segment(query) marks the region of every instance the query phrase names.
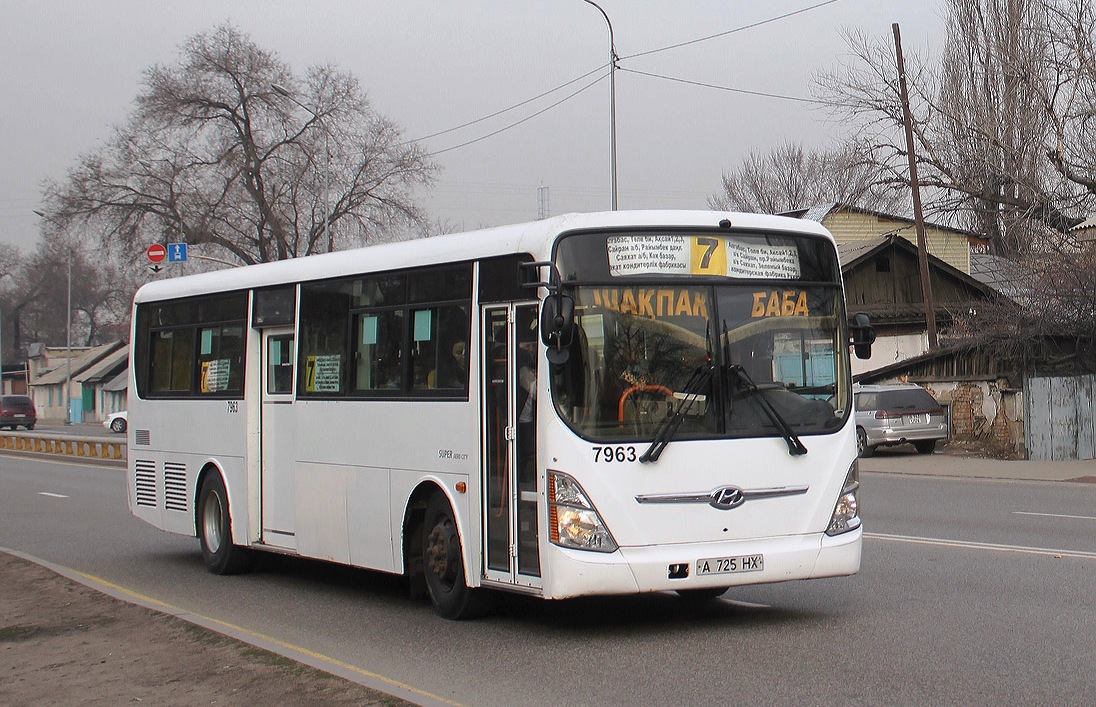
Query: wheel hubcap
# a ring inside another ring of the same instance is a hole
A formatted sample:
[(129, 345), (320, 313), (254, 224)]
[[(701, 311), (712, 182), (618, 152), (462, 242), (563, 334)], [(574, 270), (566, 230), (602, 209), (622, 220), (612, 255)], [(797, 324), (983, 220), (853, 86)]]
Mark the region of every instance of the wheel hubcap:
[(215, 494), (208, 494), (203, 512), (203, 537), (207, 549), (211, 554), (219, 551), (222, 542), (221, 521), (221, 506), (219, 497)]

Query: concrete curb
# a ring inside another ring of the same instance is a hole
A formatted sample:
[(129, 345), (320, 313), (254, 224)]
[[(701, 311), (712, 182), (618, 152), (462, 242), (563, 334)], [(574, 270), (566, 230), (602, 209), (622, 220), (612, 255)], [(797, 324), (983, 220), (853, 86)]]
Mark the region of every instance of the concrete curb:
[(999, 460), (953, 455), (938, 452), (930, 455), (879, 450), (873, 458), (860, 458), (860, 470), (866, 472), (889, 473), (966, 478), (1038, 481), (1064, 481), (1096, 483), (1096, 460), (1062, 461)]

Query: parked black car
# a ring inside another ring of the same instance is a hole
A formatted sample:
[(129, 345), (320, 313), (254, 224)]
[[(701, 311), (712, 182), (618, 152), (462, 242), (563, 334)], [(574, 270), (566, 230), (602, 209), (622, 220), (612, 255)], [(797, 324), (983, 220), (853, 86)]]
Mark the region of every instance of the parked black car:
[(0, 397), (0, 429), (7, 427), (14, 430), (19, 426), (24, 426), (28, 430), (32, 430), (36, 423), (36, 410), (31, 398), (23, 395), (5, 395)]

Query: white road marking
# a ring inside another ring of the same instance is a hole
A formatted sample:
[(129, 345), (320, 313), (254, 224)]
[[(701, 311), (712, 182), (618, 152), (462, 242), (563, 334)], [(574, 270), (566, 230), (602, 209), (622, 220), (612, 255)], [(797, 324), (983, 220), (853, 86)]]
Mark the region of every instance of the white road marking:
[(1073, 519), (1096, 520), (1096, 516), (1085, 516), (1073, 515), (1059, 514), (1045, 513), (1031, 512), (1013, 511), (1013, 514), (1022, 515), (1037, 516), (1059, 518)]
[(47, 492), (39, 492), (39, 495), (55, 498), (68, 498), (70, 496), (53, 493)]
[(1096, 559), (1096, 552), (1055, 549), (962, 541), (932, 538), (872, 533), (865, 533), (864, 538), (919, 544), (974, 549), (1041, 555), (1062, 558)]

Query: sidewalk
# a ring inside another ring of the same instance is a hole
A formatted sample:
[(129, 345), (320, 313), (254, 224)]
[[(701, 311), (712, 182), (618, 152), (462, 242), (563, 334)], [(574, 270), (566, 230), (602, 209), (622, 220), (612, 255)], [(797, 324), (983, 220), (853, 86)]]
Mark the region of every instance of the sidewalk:
[(950, 450), (945, 447), (930, 455), (917, 454), (904, 445), (893, 449), (877, 449), (873, 458), (860, 458), (860, 471), (867, 472), (898, 473), (916, 475), (1015, 480), (1068, 481), (1096, 483), (1096, 460), (1074, 461), (1042, 461), (989, 459), (965, 455), (961, 452)]

